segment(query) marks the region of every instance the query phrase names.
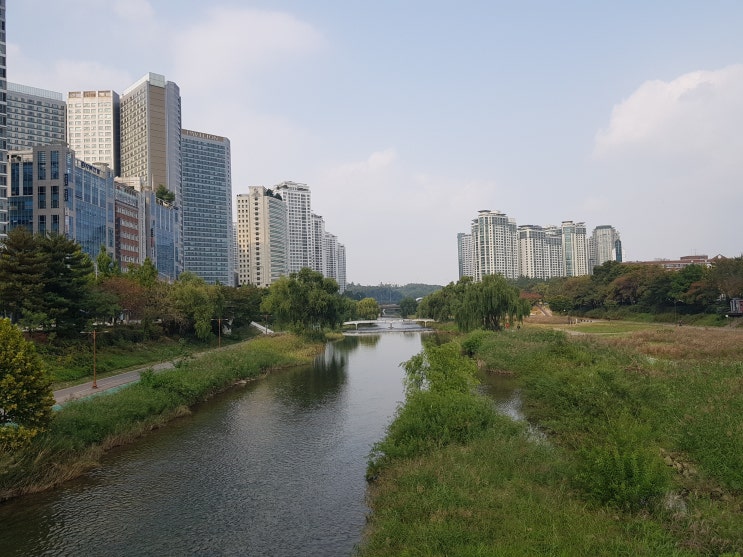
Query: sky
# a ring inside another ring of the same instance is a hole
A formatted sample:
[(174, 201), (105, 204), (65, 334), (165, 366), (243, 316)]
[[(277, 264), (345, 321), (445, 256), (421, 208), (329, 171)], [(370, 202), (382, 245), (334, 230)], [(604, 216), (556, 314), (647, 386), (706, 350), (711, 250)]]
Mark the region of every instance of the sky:
[(703, 254), (735, 257), (743, 254), (743, 4), (738, 0), (547, 1), (329, 0), (65, 0), (7, 0), (7, 75), (10, 82), (56, 91), (112, 89), (120, 93), (148, 72), (161, 74), (181, 87), (183, 127), (231, 139), (233, 195), (247, 192), (252, 185), (272, 186), (288, 179), (310, 186), (313, 210), (347, 249), (347, 282), (370, 285), (419, 283), (444, 285), (458, 279), (457, 233), (468, 231), (479, 210), (500, 210), (520, 224), (558, 225), (563, 221), (585, 222), (589, 234), (598, 225), (613, 225), (621, 234), (625, 261), (638, 261)]

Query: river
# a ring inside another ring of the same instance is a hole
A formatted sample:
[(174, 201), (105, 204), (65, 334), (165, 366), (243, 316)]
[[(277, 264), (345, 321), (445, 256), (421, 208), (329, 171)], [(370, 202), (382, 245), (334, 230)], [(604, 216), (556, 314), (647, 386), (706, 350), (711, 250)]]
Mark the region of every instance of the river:
[(126, 447), (109, 452), (96, 470), (58, 489), (0, 504), (0, 553), (1, 557), (62, 556), (303, 556), (349, 556), (360, 541), (368, 509), (365, 503), (365, 467), (371, 445), (380, 439), (403, 397), (403, 371), (399, 364), (421, 350), (421, 333), (391, 332), (381, 334), (350, 337), (327, 346), (326, 353), (311, 366), (278, 372), (220, 395), (184, 417)]

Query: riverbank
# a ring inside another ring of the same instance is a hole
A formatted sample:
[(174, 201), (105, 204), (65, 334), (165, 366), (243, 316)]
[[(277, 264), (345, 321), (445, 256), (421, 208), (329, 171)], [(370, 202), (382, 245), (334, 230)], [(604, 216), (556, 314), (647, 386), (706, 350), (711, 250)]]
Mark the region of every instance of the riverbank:
[(461, 342), (489, 374), (508, 374), (520, 390), (525, 416), (542, 434), (535, 436), (528, 424), (498, 419), (484, 432), (461, 443), (433, 446), (420, 454), (389, 458), (370, 487), (371, 517), (359, 556), (401, 555), (490, 555), (579, 554), (602, 555), (739, 555), (743, 548), (743, 336), (740, 331), (662, 327), (613, 335), (569, 336), (563, 332), (525, 327), (518, 331), (472, 334)]
[(56, 414), (48, 431), (36, 438), (30, 447), (18, 453), (0, 455), (0, 501), (28, 493), (43, 491), (78, 476), (96, 465), (101, 455), (110, 448), (130, 442), (150, 430), (162, 427), (169, 421), (190, 412), (190, 408), (237, 383), (253, 379), (273, 370), (309, 363), (322, 349), (322, 343), (311, 344), (289, 333), (276, 336), (262, 337), (215, 351), (207, 356), (179, 361), (175, 369), (157, 373), (143, 372), (138, 382), (118, 391), (74, 401), (64, 405)]

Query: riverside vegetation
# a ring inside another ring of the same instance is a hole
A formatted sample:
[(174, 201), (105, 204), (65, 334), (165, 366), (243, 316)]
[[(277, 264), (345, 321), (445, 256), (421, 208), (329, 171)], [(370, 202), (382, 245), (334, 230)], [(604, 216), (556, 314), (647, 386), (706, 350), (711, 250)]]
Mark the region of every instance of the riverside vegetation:
[[(741, 555), (743, 544), (743, 331), (650, 325), (630, 331), (617, 322), (613, 332), (601, 323), (600, 334), (575, 334), (527, 324), (519, 330), (495, 332), (475, 331), (441, 346), (427, 340), (423, 353), (405, 364), (408, 381), (406, 401), (371, 455), (369, 465), (371, 518), (358, 556), (409, 555)], [(484, 373), (512, 375), (520, 390), (528, 424), (498, 414), (485, 395), (472, 388), (476, 361)]]
[(97, 464), (99, 458), (107, 449), (128, 442), (149, 430), (160, 427), (169, 420), (189, 412), (189, 408), (238, 382), (254, 378), (271, 370), (310, 362), (323, 345), (309, 342), (295, 335), (285, 334), (279, 336), (259, 337), (247, 342), (233, 345), (210, 353), (208, 358), (187, 358), (179, 360), (176, 369), (155, 374), (150, 370), (143, 372), (139, 382), (117, 392), (67, 403), (59, 410), (46, 428), (20, 450), (0, 452), (0, 500), (50, 488), (79, 475)]

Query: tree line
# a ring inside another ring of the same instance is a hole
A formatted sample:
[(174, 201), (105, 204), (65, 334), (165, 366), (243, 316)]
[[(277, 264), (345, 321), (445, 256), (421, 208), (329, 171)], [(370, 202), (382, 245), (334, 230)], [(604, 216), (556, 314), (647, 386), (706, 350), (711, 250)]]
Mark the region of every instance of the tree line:
[(726, 314), (729, 310), (729, 299), (743, 296), (743, 257), (717, 259), (710, 266), (694, 264), (677, 270), (666, 269), (660, 265), (607, 262), (595, 268), (592, 275), (539, 281), (522, 280), (520, 284), (524, 290), (547, 302), (554, 312), (585, 314), (600, 317), (617, 313), (639, 313), (689, 315), (694, 314)]

